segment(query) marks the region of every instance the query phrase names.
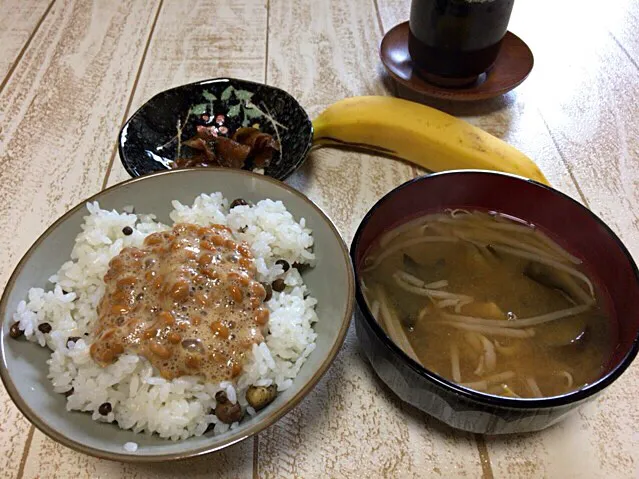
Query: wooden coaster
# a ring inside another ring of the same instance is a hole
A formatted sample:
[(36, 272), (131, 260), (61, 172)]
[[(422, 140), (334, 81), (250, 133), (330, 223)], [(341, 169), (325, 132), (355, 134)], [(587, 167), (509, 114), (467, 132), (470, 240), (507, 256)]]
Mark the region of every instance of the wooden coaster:
[(380, 57), (389, 74), (398, 82), (411, 90), (430, 97), (460, 101), (473, 101), (487, 99), (501, 95), (515, 88), (526, 79), (533, 67), (534, 61), (532, 52), (522, 40), (511, 32), (507, 32), (503, 40), (499, 54), (491, 70), (481, 76), (479, 81), (469, 87), (448, 88), (435, 85), (426, 81), (417, 71), (410, 56), (408, 48), (409, 22), (404, 22), (392, 28), (383, 38), (380, 49)]

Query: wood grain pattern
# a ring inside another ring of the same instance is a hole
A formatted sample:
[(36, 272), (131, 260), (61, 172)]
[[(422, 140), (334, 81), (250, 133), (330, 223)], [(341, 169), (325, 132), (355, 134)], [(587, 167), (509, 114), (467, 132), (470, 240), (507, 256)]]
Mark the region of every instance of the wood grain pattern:
[[(22, 228), (10, 236), (2, 236), (0, 243), (4, 251), (1, 264), (4, 278), (11, 271), (10, 267), (49, 223), (84, 197), (98, 190), (106, 168), (105, 160), (112, 151), (113, 139), (119, 128), (118, 116), (122, 115), (154, 10), (131, 2), (118, 7), (98, 2), (94, 4), (69, 2), (56, 3), (1, 96), (3, 129), (0, 135), (1, 166), (0, 177), (3, 186), (0, 201), (1, 220), (8, 225), (22, 224)], [(32, 198), (24, 192), (36, 194), (35, 205)]]
[(0, 45), (2, 45), (2, 54), (0, 54), (0, 85), (4, 85), (10, 72), (17, 63), (28, 45), (31, 38), (51, 4), (41, 0), (28, 0), (20, 2), (9, 0), (0, 0)]
[[(112, 141), (137, 69), (139, 57), (153, 13), (152, 5), (127, 2), (117, 5), (107, 2), (87, 2), (59, 1), (49, 12), (0, 96), (0, 185), (0, 222), (3, 231), (12, 232), (1, 236), (0, 279), (3, 285), (18, 260), (28, 247), (51, 222), (77, 202), (99, 189), (106, 169), (106, 161), (112, 149)], [(4, 478), (17, 476), (29, 426), (0, 388), (0, 469)]]
[[(141, 70), (139, 82), (129, 112), (129, 116), (156, 93), (171, 87), (196, 81), (225, 76), (260, 82), (264, 81), (266, 57), (266, 29), (267, 19), (266, 0), (242, 0), (230, 2), (165, 0), (149, 49), (148, 56)], [(129, 178), (117, 155), (113, 160), (112, 170), (107, 180), (109, 186)]]
[[(326, 375), (302, 403), (259, 437), (259, 477), (347, 477), (363, 475), (373, 477), (416, 477), (430, 474), (476, 476), (482, 472), (472, 437), (442, 428), (420, 412), (401, 404), (378, 380), (360, 350), (352, 327), (341, 351)], [(268, 82), (285, 89), (295, 96), (313, 117), (329, 104), (348, 96), (386, 93), (380, 74), (377, 50), (381, 37), (372, 1), (289, 2), (284, 0), (270, 0), (270, 25), (269, 44)], [(305, 165), (289, 182), (319, 204), (335, 222), (346, 242), (350, 241), (359, 220), (378, 198), (413, 175), (411, 167), (398, 162), (355, 153), (325, 149), (312, 153)]]
[(0, 453), (2, 454), (0, 458), (0, 466), (6, 478), (15, 478), (18, 474), (25, 450), (25, 446), (28, 446), (28, 437), (33, 426), (24, 418), (14, 405), (2, 386), (0, 386)]
[(81, 478), (115, 478), (138, 479), (190, 478), (199, 479), (221, 477), (231, 479), (252, 478), (251, 443), (247, 441), (233, 446), (221, 453), (183, 461), (152, 464), (129, 464), (93, 458), (67, 449), (39, 434), (34, 439), (24, 470), (24, 479), (83, 477)]
[(636, 29), (639, 24), (639, 9), (636, 1), (630, 0), (619, 0), (615, 10), (616, 14), (611, 16), (606, 23), (610, 33), (614, 40), (635, 66), (639, 69), (639, 38), (636, 33)]

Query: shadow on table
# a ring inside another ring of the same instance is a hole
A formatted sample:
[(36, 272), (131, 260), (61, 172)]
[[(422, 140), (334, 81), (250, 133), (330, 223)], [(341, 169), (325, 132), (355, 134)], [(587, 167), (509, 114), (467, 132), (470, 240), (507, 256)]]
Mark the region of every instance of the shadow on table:
[(441, 421), (402, 400), (381, 380), (367, 359), (364, 353), (360, 346), (359, 353), (366, 365), (366, 368), (374, 379), (375, 384), (385, 393), (385, 396), (391, 404), (399, 409), (405, 414), (413, 419), (417, 422), (422, 422), (425, 428), (426, 428), (435, 435), (439, 437), (465, 439), (470, 441), (476, 435), (472, 433), (455, 429)]
[(369, 362), (365, 357), (365, 353), (360, 349), (359, 353), (366, 364), (366, 368), (374, 378), (376, 385), (384, 392), (390, 403), (404, 412), (404, 413), (417, 421), (423, 421), (425, 429), (427, 428), (436, 435), (442, 437), (450, 438), (454, 437), (460, 439), (473, 440), (479, 443), (480, 455), (486, 447), (486, 443), (490, 443), (491, 447), (503, 447), (507, 445), (511, 446), (519, 441), (529, 441), (542, 434), (548, 434), (549, 431), (562, 428), (568, 424), (568, 421), (576, 420), (577, 414), (573, 414), (568, 418), (541, 431), (523, 433), (494, 435), (473, 433), (452, 428), (443, 422), (431, 416), (417, 408), (401, 400), (379, 377)]
[(445, 112), (454, 116), (464, 117), (488, 115), (495, 112), (506, 109), (514, 104), (515, 100), (515, 93), (511, 92), (494, 98), (470, 102), (464, 102), (438, 99), (429, 97), (413, 91), (402, 85), (397, 83), (388, 74), (382, 73), (382, 81), (386, 89), (394, 96), (429, 106)]
[[(177, 477), (194, 478), (229, 477), (252, 477), (253, 461), (253, 449), (254, 441), (252, 437), (246, 440), (217, 452), (212, 453), (199, 457), (177, 461), (147, 464), (140, 464), (133, 467), (137, 477), (170, 478)], [(132, 476), (134, 471), (130, 471)]]
[(313, 160), (317, 155), (316, 151), (311, 150), (304, 162), (286, 181), (287, 184), (300, 191), (306, 194), (310, 188), (310, 181), (315, 173), (315, 168)]

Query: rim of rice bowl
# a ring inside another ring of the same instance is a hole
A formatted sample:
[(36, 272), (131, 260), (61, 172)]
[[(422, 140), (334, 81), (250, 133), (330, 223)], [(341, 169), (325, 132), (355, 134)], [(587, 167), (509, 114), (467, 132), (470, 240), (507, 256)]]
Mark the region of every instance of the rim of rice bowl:
[[(291, 398), (266, 414), (254, 418), (250, 424), (241, 428), (241, 434), (220, 440), (218, 436), (210, 436), (208, 445), (195, 448), (184, 448), (180, 451), (163, 454), (136, 454), (123, 447), (122, 454), (92, 447), (74, 440), (50, 425), (42, 415), (31, 408), (19, 393), (9, 372), (6, 360), (4, 337), (8, 335), (3, 322), (13, 316), (13, 311), (7, 312), (8, 297), (25, 265), (34, 253), (50, 234), (60, 226), (72, 215), (80, 210), (87, 208), (87, 204), (98, 201), (105, 193), (138, 183), (150, 181), (161, 176), (186, 174), (193, 169), (170, 170), (130, 179), (103, 190), (79, 203), (59, 218), (41, 234), (20, 260), (9, 278), (0, 299), (0, 377), (11, 398), (21, 412), (40, 430), (53, 439), (77, 451), (102, 458), (130, 462), (153, 462), (189, 458), (220, 450), (245, 439), (273, 424), (294, 407), (315, 385), (328, 369), (342, 345), (350, 322), (354, 305), (354, 278), (348, 249), (335, 225), (323, 211), (302, 193), (277, 180), (247, 171), (222, 168), (206, 168), (211, 172), (222, 171), (226, 173), (249, 176), (254, 181), (262, 181), (267, 182), (292, 194), (316, 211), (330, 231), (337, 239), (348, 271), (347, 284), (347, 302), (337, 335), (334, 342), (312, 376), (307, 380)], [(166, 202), (170, 203), (174, 200), (167, 191)], [(194, 199), (204, 192), (193, 190)], [(167, 443), (183, 444), (182, 440), (175, 442), (167, 438)], [(152, 211), (145, 211), (140, 214), (152, 214)], [(216, 187), (210, 186), (209, 191), (215, 191)], [(50, 380), (47, 374), (47, 384), (51, 387)], [(67, 412), (72, 421), (71, 410)], [(50, 394), (56, 394), (51, 388)], [(37, 367), (47, 367), (44, 364)], [(293, 383), (297, 380), (297, 373)]]

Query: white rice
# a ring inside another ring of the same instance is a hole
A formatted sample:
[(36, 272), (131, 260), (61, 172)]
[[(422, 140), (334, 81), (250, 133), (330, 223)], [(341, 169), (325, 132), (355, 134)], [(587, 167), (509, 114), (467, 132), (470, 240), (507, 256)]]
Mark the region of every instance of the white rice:
[[(101, 210), (97, 202), (87, 204), (88, 212), (70, 258), (50, 280), (53, 286), (50, 290), (31, 288), (27, 301), (21, 301), (14, 316), (28, 339), (52, 350), (48, 375), (56, 393), (74, 392), (67, 399), (67, 409), (91, 412), (94, 421), (115, 422), (122, 428), (177, 440), (203, 434), (211, 424), (215, 424), (214, 434), (220, 434), (239, 425), (222, 424), (213, 413), (216, 392), (224, 390), (232, 402), (238, 401), (249, 417), (257, 413), (246, 403), (245, 392), (250, 385), (277, 385), (279, 392), (289, 388), (309, 354), (314, 350), (316, 335), (311, 325), (318, 320), (315, 310), (316, 300), (310, 296), (298, 270), (291, 267), (284, 276), (286, 287), (282, 293), (274, 292), (267, 304), (270, 310), (269, 332), (263, 343), (253, 346), (253, 354), (236, 383), (205, 384), (200, 377), (180, 377), (171, 381), (163, 379), (147, 360), (134, 354), (122, 354), (115, 363), (103, 368), (94, 362), (89, 353), (94, 323), (97, 319), (96, 309), (105, 289), (103, 280), (110, 260), (126, 246), (140, 246), (148, 234), (170, 228), (155, 221), (154, 215), (133, 214), (131, 206), (124, 212)], [(263, 200), (254, 205), (238, 206), (229, 211), (228, 201), (218, 192), (210, 195), (202, 194), (189, 207), (173, 200), (172, 221), (204, 225), (215, 223), (230, 226), (237, 238), (249, 242), (254, 256), (259, 281), (270, 282), (284, 273), (282, 266), (274, 264), (279, 259), (313, 266), (315, 258), (312, 252), (313, 238), (302, 217), (297, 222), (280, 201)], [(112, 411), (106, 415), (99, 414), (98, 407), (105, 402), (112, 404)], [(53, 328), (49, 334), (43, 334), (37, 326), (46, 322)], [(126, 443), (124, 449), (134, 453), (136, 443)], [(126, 226), (133, 228), (133, 234), (125, 236), (121, 230)], [(81, 337), (76, 342), (68, 341), (68, 337)]]

